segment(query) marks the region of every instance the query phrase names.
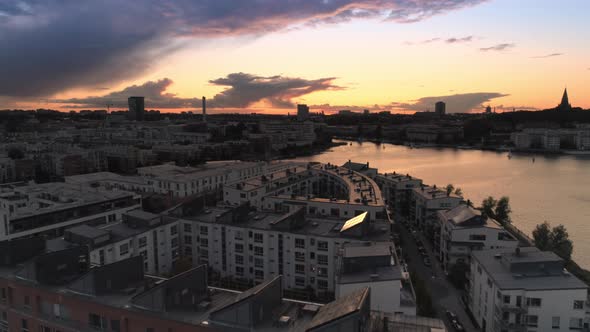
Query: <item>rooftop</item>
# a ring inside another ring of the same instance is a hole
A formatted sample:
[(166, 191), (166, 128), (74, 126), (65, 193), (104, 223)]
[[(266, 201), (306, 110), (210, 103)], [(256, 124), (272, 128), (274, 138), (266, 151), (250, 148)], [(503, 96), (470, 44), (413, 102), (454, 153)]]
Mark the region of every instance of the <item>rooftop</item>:
[(427, 200), (434, 199), (444, 198), (449, 197), (457, 199), (462, 199), (462, 197), (453, 193), (447, 194), (447, 191), (443, 188), (438, 188), (430, 186), (423, 185), (423, 186), (413, 189), (414, 193), (419, 196)]
[(352, 313), (359, 312), (364, 304), (368, 301), (370, 301), (370, 287), (366, 287), (352, 292), (336, 301), (330, 303), (322, 307), (312, 320), (307, 329), (308, 331), (323, 326)]
[(481, 212), (465, 204), (461, 204), (451, 210), (438, 211), (440, 218), (449, 222), (449, 226), (453, 228), (482, 227), (501, 229), (503, 228), (496, 220), (482, 216)]
[(535, 247), (518, 248), (519, 252), (512, 249), (496, 249), (472, 252), (473, 257), (496, 283), (500, 289), (506, 290), (511, 289), (540, 290), (571, 289), (588, 289), (587, 285), (576, 277), (572, 275), (564, 269), (564, 264), (563, 260), (553, 253), (541, 251)]

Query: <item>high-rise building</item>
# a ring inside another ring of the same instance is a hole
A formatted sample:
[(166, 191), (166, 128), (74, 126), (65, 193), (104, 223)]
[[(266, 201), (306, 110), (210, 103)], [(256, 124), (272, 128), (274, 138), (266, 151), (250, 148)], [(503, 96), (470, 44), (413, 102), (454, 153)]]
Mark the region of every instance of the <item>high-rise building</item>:
[(444, 102), (440, 101), (435, 104), (435, 113), (440, 116), (444, 116), (446, 113), (446, 105)]
[(567, 90), (567, 87), (564, 91), (561, 102), (557, 107), (558, 110), (567, 111), (571, 111), (572, 109), (572, 107), (569, 101)]
[(206, 97), (203, 96), (202, 99), (202, 116), (203, 122), (207, 123), (206, 112)]
[(309, 108), (307, 105), (303, 104), (298, 104), (297, 107), (297, 120), (300, 121), (305, 121), (309, 119)]
[(492, 113), (492, 109), (491, 106), (488, 105), (485, 110), (486, 115), (487, 114), (491, 114)]
[(129, 118), (133, 120), (139, 121), (143, 121), (144, 119), (144, 111), (145, 113), (144, 104), (144, 97), (134, 96), (128, 98), (129, 112)]

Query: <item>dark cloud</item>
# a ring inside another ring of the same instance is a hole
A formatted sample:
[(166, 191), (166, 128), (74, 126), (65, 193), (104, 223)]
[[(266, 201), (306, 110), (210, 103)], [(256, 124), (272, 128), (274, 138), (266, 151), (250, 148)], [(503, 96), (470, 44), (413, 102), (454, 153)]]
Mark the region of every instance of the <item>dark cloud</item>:
[[(245, 73), (232, 73), (223, 78), (211, 80), (210, 84), (227, 87), (224, 91), (218, 94), (208, 101), (208, 105), (213, 108), (245, 108), (254, 103), (264, 101), (276, 108), (290, 108), (294, 106), (293, 99), (318, 91), (331, 90), (339, 90), (344, 88), (333, 84), (334, 78), (325, 78), (313, 80), (280, 76), (263, 77)], [(184, 108), (201, 107), (201, 98), (181, 98), (174, 94), (166, 92), (173, 83), (171, 79), (165, 78), (157, 81), (150, 81), (140, 85), (135, 85), (101, 96), (53, 100), (52, 103), (69, 104), (67, 108), (72, 108), (77, 104), (76, 108), (94, 107), (105, 108), (107, 104), (116, 107), (127, 107), (127, 97), (132, 96), (144, 96), (146, 100), (146, 107), (153, 108)]]
[(450, 44), (463, 43), (467, 43), (473, 41), (474, 37), (475, 36), (465, 36), (467, 37), (455, 38), (456, 37), (446, 39), (445, 42)]
[(433, 110), (436, 102), (441, 101), (445, 102), (447, 106), (446, 107), (448, 113), (463, 113), (468, 112), (474, 109), (481, 108), (483, 104), (489, 102), (493, 99), (504, 97), (509, 95), (495, 92), (479, 92), (477, 93), (472, 93), (458, 94), (443, 96), (437, 96), (423, 97), (412, 103), (391, 103), (394, 108), (405, 110), (420, 111)]
[(333, 84), (334, 77), (311, 80), (278, 76), (265, 77), (242, 73), (233, 73), (226, 77), (210, 81), (211, 84), (228, 87), (228, 88), (214, 97), (212, 101), (212, 107), (234, 108), (245, 107), (255, 102), (262, 101), (268, 101), (273, 107), (282, 108), (289, 108), (293, 107), (292, 99), (318, 91), (333, 90), (340, 90), (344, 88)]
[(486, 0), (324, 0), (320, 1), (298, 0), (252, 0), (248, 1), (222, 0), (139, 0), (129, 1), (107, 0), (81, 2), (76, 0), (22, 0), (0, 2), (0, 96), (47, 96), (66, 89), (83, 86), (92, 88), (135, 78), (149, 70), (154, 61), (182, 46), (180, 37), (216, 38), (229, 36), (260, 35), (301, 26), (312, 26), (337, 23), (358, 19), (374, 18), (404, 23), (421, 20), (450, 11), (478, 4)]
[(530, 58), (538, 59), (554, 57), (556, 57), (564, 55), (564, 53), (552, 53), (550, 54), (542, 55), (538, 56), (534, 56)]
[(495, 45), (488, 47), (480, 48), (480, 50), (485, 52), (492, 51), (502, 51), (510, 49), (515, 47), (515, 44), (511, 43), (503, 43)]

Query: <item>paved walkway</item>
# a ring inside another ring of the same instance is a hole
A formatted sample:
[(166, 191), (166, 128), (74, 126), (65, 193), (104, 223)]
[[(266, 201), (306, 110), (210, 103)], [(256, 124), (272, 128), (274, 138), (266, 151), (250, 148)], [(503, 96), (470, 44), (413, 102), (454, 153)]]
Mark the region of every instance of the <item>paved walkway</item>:
[(418, 251), (414, 238), (407, 228), (400, 224), (400, 236), (402, 239), (402, 255), (409, 258), (407, 262), (409, 271), (415, 271), (420, 278), (424, 280), (430, 291), (432, 301), (438, 317), (444, 321), (447, 327), (448, 331), (454, 331), (445, 315), (445, 310), (449, 310), (455, 312), (466, 331), (479, 331), (473, 324), (466, 312), (460, 300), (462, 294), (447, 280), (445, 274), (440, 265), (438, 259), (434, 256), (429, 243), (418, 231), (417, 236), (422, 242), (425, 247), (431, 262), (432, 266), (430, 267), (424, 266), (422, 257)]

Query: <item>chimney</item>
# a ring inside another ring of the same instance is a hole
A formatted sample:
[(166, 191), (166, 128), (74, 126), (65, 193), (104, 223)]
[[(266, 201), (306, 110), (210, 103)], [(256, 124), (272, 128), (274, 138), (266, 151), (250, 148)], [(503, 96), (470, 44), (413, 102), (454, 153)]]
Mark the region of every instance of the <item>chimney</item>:
[(203, 96), (202, 99), (202, 108), (203, 122), (207, 123), (206, 114), (206, 97)]

